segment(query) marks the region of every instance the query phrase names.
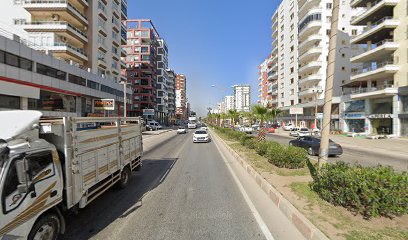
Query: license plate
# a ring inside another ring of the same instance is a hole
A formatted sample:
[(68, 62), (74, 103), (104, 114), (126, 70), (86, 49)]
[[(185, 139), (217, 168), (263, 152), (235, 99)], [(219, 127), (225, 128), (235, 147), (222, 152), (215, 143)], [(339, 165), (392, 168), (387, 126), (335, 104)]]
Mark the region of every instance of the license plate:
[(332, 149), (336, 149), (338, 147), (334, 146), (331, 146), (328, 148)]

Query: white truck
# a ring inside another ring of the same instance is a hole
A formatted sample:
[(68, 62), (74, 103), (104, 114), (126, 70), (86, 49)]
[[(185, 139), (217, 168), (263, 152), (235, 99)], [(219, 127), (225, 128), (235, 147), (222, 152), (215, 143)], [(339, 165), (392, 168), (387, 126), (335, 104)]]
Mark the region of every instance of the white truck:
[(189, 117), (188, 124), (187, 124), (189, 129), (196, 129), (197, 127), (197, 118), (193, 116), (194, 117)]
[[(57, 239), (65, 230), (64, 213), (71, 211), (75, 212), (85, 207), (112, 186), (116, 185), (123, 188), (128, 184), (132, 171), (141, 169), (142, 164), (141, 156), (143, 152), (141, 128), (142, 124), (141, 118), (77, 118), (67, 117), (40, 121), (41, 113), (36, 111), (0, 111), (0, 239)], [(96, 127), (83, 129), (83, 125), (91, 125)]]

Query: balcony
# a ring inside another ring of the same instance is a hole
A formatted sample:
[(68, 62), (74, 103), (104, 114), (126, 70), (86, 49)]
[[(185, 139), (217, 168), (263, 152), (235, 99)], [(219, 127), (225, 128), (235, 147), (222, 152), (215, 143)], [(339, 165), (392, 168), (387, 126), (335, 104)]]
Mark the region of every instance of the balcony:
[(107, 68), (107, 64), (105, 59), (106, 57), (104, 56), (102, 57), (98, 57), (98, 58), (97, 62), (99, 67), (101, 67), (105, 69)]
[(106, 21), (108, 19), (107, 15), (108, 16), (106, 8), (106, 5), (99, 1), (98, 2), (98, 13), (100, 17)]
[(364, 27), (363, 32), (359, 35), (351, 39), (350, 43), (353, 44), (364, 44), (368, 41), (379, 42), (390, 36), (389, 35), (390, 31), (392, 31), (397, 27), (399, 26), (400, 21), (391, 17), (385, 17), (374, 23), (370, 26)]
[(384, 61), (386, 62), (378, 63), (374, 66), (357, 70), (356, 71), (352, 71), (351, 76), (351, 81), (354, 82), (361, 81), (376, 80), (387, 79), (392, 78), (395, 73), (399, 70), (399, 66), (395, 64), (391, 61)]
[(122, 60), (118, 61), (120, 62), (121, 69), (126, 69), (127, 68), (126, 63), (126, 62)]
[(311, 48), (307, 51), (303, 53), (299, 56), (299, 63), (304, 62), (308, 62), (312, 60), (312, 59), (316, 59), (321, 55), (322, 51), (322, 47), (318, 46), (313, 46), (315, 47)]
[(319, 34), (319, 31), (322, 25), (321, 20), (314, 20), (310, 22), (307, 25), (299, 31), (298, 39), (302, 42), (303, 41), (313, 34)]
[(382, 41), (371, 45), (372, 48), (369, 51), (366, 47), (364, 52), (365, 53), (363, 53), (352, 58), (349, 60), (353, 63), (373, 61), (385, 57), (383, 56), (388, 56), (392, 55), (394, 51), (398, 49), (399, 45), (399, 44), (395, 42), (391, 39), (386, 39)]
[(321, 15), (322, 11), (322, 8), (318, 6), (316, 7), (306, 9), (306, 13), (303, 17), (299, 16), (299, 23), (301, 23), (309, 16), (319, 14)]
[(74, 25), (87, 25), (88, 23), (87, 17), (77, 8), (73, 5), (67, 0), (25, 0), (23, 4), (24, 9), (28, 11), (32, 16), (34, 18), (43, 19), (46, 14), (50, 15), (50, 17), (54, 15), (61, 16), (62, 19), (69, 19), (75, 22)]
[(315, 71), (321, 68), (322, 64), (322, 62), (320, 61), (311, 61), (311, 62), (299, 68), (299, 74), (313, 71), (315, 70)]
[(121, 57), (126, 57), (127, 55), (126, 50), (123, 48), (121, 48)]
[(315, 88), (311, 88), (303, 90), (299, 92), (299, 97), (310, 96), (310, 95), (314, 95), (319, 91), (323, 91), (323, 89), (319, 87)]
[(87, 54), (86, 53), (84, 49), (75, 47), (69, 44), (61, 42), (55, 42), (54, 44), (50, 46), (46, 46), (47, 49), (53, 53), (53, 56), (57, 57), (61, 57), (65, 59), (68, 58), (72, 58), (82, 62), (88, 60)]
[(65, 21), (34, 21), (32, 22), (26, 22), (22, 24), (25, 31), (30, 32), (58, 32), (65, 37), (70, 37), (71, 40), (76, 41), (74, 40), (79, 40), (83, 43), (87, 43), (88, 42), (88, 38), (87, 37), (86, 32), (80, 30), (69, 23)]
[(273, 79), (277, 79), (278, 75), (277, 72), (273, 71), (272, 71), (268, 73), (268, 77), (267, 80), (270, 81)]
[(393, 15), (393, 11), (394, 7), (398, 4), (399, 0), (379, 0), (374, 2), (369, 5), (365, 6), (366, 8), (359, 14), (352, 18), (351, 24), (354, 25), (367, 25), (368, 22), (375, 22), (384, 17)]
[(313, 8), (318, 7), (321, 1), (319, 0), (306, 0), (302, 6), (301, 5), (297, 6), (299, 7), (299, 9), (298, 13), (299, 19), (301, 19), (307, 14), (308, 10)]
[(380, 98), (392, 96), (398, 94), (398, 89), (396, 88), (392, 85), (384, 85), (379, 88), (370, 88), (372, 89), (364, 88), (357, 89), (351, 93), (351, 99), (355, 100), (371, 98)]
[(317, 33), (309, 36), (301, 42), (300, 43), (298, 47), (300, 51), (308, 49), (313, 46), (314, 46), (319, 43), (322, 39), (322, 35), (318, 33)]
[(308, 76), (307, 76), (301, 79), (299, 79), (299, 85), (302, 85), (308, 83), (315, 83), (320, 81), (321, 79), (322, 81), (322, 75), (318, 74), (313, 74)]
[(112, 13), (116, 18), (120, 18), (121, 17), (119, 11), (119, 5), (117, 3), (113, 1), (112, 4)]
[(103, 35), (106, 37), (107, 37), (107, 32), (106, 25), (105, 23), (100, 21), (99, 19), (98, 21), (98, 31)]

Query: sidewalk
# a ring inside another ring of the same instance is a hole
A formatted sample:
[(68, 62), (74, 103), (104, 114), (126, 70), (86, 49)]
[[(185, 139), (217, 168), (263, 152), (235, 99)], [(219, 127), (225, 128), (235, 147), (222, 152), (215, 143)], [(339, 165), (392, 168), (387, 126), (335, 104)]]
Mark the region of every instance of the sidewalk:
[[(408, 160), (408, 139), (403, 138), (385, 139), (379, 139), (373, 140), (364, 138), (356, 137), (353, 138), (342, 135), (330, 135), (330, 139), (346, 148), (351, 148), (362, 151), (373, 152), (390, 155), (401, 156), (407, 156)], [(289, 131), (285, 131), (280, 128), (275, 134), (277, 135), (291, 138), (289, 135)]]

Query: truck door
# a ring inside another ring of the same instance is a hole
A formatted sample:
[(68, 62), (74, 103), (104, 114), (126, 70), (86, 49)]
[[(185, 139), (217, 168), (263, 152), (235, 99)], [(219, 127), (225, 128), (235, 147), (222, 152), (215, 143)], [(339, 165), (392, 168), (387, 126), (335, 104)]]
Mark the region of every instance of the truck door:
[[(52, 207), (61, 200), (62, 192), (62, 183), (60, 179), (60, 173), (54, 163), (53, 152), (49, 150), (29, 153), (25, 157), (22, 155), (12, 160), (9, 166), (2, 190), (1, 199), (3, 216), (0, 222), (0, 236), (7, 233), (19, 236), (23, 232), (22, 229), (31, 229), (31, 228), (39, 214)], [(22, 166), (24, 166), (25, 177), (25, 181), (22, 181), (22, 177), (18, 176)], [(26, 224), (28, 226), (22, 226)]]

